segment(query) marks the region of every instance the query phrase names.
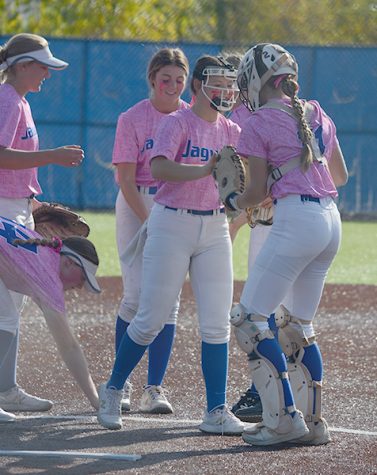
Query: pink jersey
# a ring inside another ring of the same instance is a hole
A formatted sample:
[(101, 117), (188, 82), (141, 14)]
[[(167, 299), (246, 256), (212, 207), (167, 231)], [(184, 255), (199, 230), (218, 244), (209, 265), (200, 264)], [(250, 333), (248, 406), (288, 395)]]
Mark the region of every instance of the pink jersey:
[(23, 239), (36, 238), (41, 238), (38, 234), (31, 230), (6, 218), (0, 217), (0, 278), (8, 289), (30, 297), (38, 304), (43, 304), (50, 308), (64, 314), (65, 308), (63, 285), (60, 278), (60, 255), (52, 249), (47, 247), (32, 245), (12, 245), (13, 240), (18, 238)]
[(247, 119), (251, 116), (251, 112), (242, 104), (240, 104), (237, 108), (233, 110), (229, 118), (235, 123), (239, 125), (242, 128)]
[[(141, 101), (120, 115), (118, 121), (113, 152), (112, 164), (125, 163), (136, 163), (136, 184), (140, 186), (157, 186), (157, 181), (151, 176), (149, 160), (154, 153), (155, 134), (160, 121), (166, 114), (158, 111), (153, 105), (149, 98)], [(179, 109), (184, 109), (190, 106), (181, 99)], [(116, 172), (116, 180), (119, 185), (118, 173)]]
[[(294, 157), (301, 156), (302, 144), (298, 136), (298, 125), (296, 120), (283, 111), (265, 108), (257, 110), (251, 114), (243, 127), (237, 150), (243, 156), (252, 156), (267, 160), (268, 164), (274, 167), (279, 166)], [(291, 170), (272, 186), (272, 198), (281, 198), (289, 194), (306, 194), (316, 197), (337, 196), (337, 191), (327, 167), (316, 161), (305, 174), (300, 167)], [(316, 101), (310, 101), (314, 106), (314, 113), (312, 114), (310, 126), (314, 133), (322, 154), (330, 161), (334, 147), (337, 143), (336, 130), (334, 123), (325, 113)], [(283, 102), (290, 106), (289, 99)]]
[[(38, 137), (28, 101), (23, 96), (22, 98), (10, 84), (2, 84), (0, 87), (0, 146), (17, 150), (28, 151), (36, 151), (39, 147)], [(0, 196), (8, 198), (21, 198), (28, 197), (32, 194), (41, 194), (41, 189), (37, 177), (37, 168), (32, 168), (20, 170), (0, 169)]]
[[(162, 119), (156, 137), (156, 142), (153, 156), (163, 156), (170, 160), (180, 163), (189, 164), (205, 164), (213, 154), (220, 150), (225, 145), (237, 145), (240, 132), (240, 127), (220, 114), (215, 122), (208, 122), (197, 116), (191, 109), (176, 112)], [(182, 182), (161, 182), (155, 198), (156, 202), (166, 206), (186, 209), (207, 210), (219, 209), (221, 203), (215, 180), (211, 175), (197, 180)]]

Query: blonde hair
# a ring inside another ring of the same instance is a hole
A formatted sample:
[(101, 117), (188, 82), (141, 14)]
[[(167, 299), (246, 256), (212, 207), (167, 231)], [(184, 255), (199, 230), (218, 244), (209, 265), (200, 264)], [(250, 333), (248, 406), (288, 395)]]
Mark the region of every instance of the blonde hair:
[[(40, 50), (48, 46), (48, 43), (46, 39), (38, 35), (26, 33), (20, 33), (12, 37), (2, 46), (0, 46), (0, 64), (4, 63), (9, 57), (15, 56), (20, 54), (27, 53)], [(12, 70), (12, 66), (5, 71), (0, 72), (0, 83), (4, 82), (7, 76)]]
[(80, 236), (72, 236), (61, 240), (58, 238), (53, 238), (49, 239), (43, 238), (17, 239), (13, 240), (13, 244), (18, 245), (31, 245), (44, 246), (52, 248), (57, 249), (61, 248), (62, 244), (66, 246), (70, 249), (78, 254), (87, 260), (98, 266), (99, 264), (99, 260), (97, 252), (95, 247), (92, 242), (85, 238)]
[(152, 83), (155, 78), (157, 73), (162, 67), (171, 65), (179, 67), (183, 69), (187, 78), (189, 74), (189, 65), (188, 60), (183, 51), (179, 48), (162, 48), (154, 54), (150, 61), (148, 65), (147, 72), (147, 78), (148, 82), (152, 87)]
[(313, 162), (313, 152), (310, 144), (313, 138), (313, 133), (309, 126), (304, 114), (304, 110), (301, 102), (298, 97), (297, 93), (299, 88), (298, 84), (293, 75), (288, 75), (281, 81), (281, 88), (283, 93), (290, 97), (293, 110), (298, 120), (299, 126), (299, 131), (298, 129), (300, 140), (302, 141), (303, 147), (301, 154), (301, 167), (304, 172), (307, 171), (310, 166)]

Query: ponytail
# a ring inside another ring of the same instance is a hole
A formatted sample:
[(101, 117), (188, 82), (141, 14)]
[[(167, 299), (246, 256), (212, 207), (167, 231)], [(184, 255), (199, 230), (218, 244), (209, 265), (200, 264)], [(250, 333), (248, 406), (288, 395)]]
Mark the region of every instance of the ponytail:
[(313, 162), (313, 153), (310, 144), (313, 138), (313, 133), (309, 126), (308, 122), (306, 121), (302, 104), (297, 95), (298, 89), (298, 85), (293, 76), (288, 74), (281, 82), (281, 86), (283, 93), (290, 97), (293, 110), (297, 118), (299, 125), (299, 136), (303, 146), (300, 159), (302, 169), (305, 173)]

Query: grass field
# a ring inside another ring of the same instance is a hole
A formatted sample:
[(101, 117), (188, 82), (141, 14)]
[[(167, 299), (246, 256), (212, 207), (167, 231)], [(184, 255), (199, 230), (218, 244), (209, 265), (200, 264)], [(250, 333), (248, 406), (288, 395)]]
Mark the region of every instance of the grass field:
[[(343, 237), (342, 246), (330, 270), (327, 282), (341, 284), (366, 284), (377, 285), (377, 248), (376, 244), (377, 238), (377, 222), (352, 222), (348, 221), (343, 223)], [(115, 236), (115, 220), (114, 213), (83, 212), (82, 214), (91, 226), (91, 237), (97, 248), (100, 258), (99, 276), (105, 276), (121, 275), (118, 259)], [(247, 258), (250, 229), (245, 225), (240, 231), (234, 245), (234, 268), (236, 280), (245, 280), (247, 275)]]

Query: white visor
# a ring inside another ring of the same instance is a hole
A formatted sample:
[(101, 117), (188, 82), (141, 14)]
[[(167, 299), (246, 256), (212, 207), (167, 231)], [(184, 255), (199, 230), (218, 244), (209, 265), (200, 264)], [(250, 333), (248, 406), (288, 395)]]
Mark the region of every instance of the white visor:
[(65, 69), (68, 65), (68, 63), (59, 59), (54, 57), (51, 52), (47, 45), (45, 48), (30, 52), (8, 57), (0, 66), (0, 72), (5, 70), (16, 63), (32, 61), (36, 61), (48, 67), (49, 68), (58, 70)]
[(84, 285), (86, 289), (92, 292), (97, 293), (101, 292), (101, 289), (95, 277), (96, 272), (98, 266), (94, 264), (77, 253), (68, 247), (63, 244), (60, 254), (65, 255), (75, 262), (75, 263), (81, 267), (84, 273), (86, 280)]

